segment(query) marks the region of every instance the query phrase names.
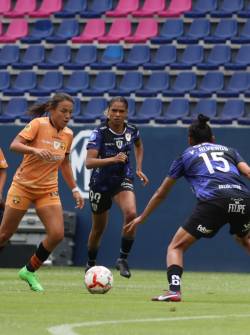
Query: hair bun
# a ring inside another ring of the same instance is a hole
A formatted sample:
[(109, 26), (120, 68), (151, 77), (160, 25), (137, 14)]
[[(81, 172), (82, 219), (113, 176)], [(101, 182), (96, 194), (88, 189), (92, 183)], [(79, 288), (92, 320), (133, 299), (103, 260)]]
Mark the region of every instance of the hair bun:
[(205, 127), (207, 122), (210, 120), (209, 117), (206, 116), (202, 114), (199, 114), (198, 117), (198, 122), (200, 126)]

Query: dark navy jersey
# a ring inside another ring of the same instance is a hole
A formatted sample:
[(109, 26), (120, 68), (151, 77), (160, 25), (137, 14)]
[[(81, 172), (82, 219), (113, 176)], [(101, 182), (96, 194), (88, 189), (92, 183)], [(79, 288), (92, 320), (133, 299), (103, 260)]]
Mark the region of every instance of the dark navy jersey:
[(98, 158), (106, 158), (115, 156), (119, 153), (122, 152), (127, 155), (128, 159), (125, 163), (117, 163), (93, 169), (90, 181), (90, 186), (97, 186), (99, 191), (106, 191), (111, 189), (109, 188), (116, 187), (120, 183), (122, 179), (127, 178), (133, 180), (133, 173), (131, 168), (130, 159), (130, 153), (135, 143), (140, 139), (139, 132), (136, 126), (128, 123), (125, 124), (125, 128), (122, 134), (118, 134), (111, 130), (105, 122), (99, 127), (93, 130), (87, 145), (87, 149), (94, 149), (98, 151)]
[(250, 191), (241, 178), (240, 173), (237, 167), (238, 163), (245, 161), (243, 159), (236, 150), (222, 145), (210, 143), (203, 143), (198, 145), (187, 148), (181, 156), (171, 164), (169, 173), (169, 177), (176, 179), (184, 176), (190, 184), (197, 198), (201, 200), (205, 200), (218, 198), (237, 197), (250, 197)]

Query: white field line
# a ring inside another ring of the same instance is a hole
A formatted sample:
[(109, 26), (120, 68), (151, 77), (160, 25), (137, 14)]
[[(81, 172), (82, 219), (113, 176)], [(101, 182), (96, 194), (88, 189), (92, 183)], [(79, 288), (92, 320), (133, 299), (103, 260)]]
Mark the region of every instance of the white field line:
[(136, 323), (155, 322), (159, 322), (182, 321), (199, 320), (208, 319), (212, 319), (235, 318), (245, 318), (250, 317), (250, 314), (230, 314), (226, 315), (214, 315), (192, 316), (175, 317), (159, 318), (138, 319), (120, 320), (95, 321), (78, 323), (68, 324), (64, 324), (48, 328), (49, 333), (53, 335), (78, 335), (74, 330), (74, 328), (83, 327), (91, 327), (107, 325), (122, 324)]

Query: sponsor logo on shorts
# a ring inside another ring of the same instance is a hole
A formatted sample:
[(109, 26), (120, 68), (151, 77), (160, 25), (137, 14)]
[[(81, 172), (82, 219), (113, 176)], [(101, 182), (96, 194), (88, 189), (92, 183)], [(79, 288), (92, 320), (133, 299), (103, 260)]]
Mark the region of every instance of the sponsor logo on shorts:
[(12, 202), (15, 204), (19, 204), (21, 202), (21, 198), (18, 196), (13, 196)]
[(213, 232), (213, 230), (210, 230), (205, 227), (201, 225), (198, 225), (197, 230), (202, 233), (205, 234), (209, 234)]
[(241, 200), (242, 201), (244, 200), (241, 198), (232, 198), (231, 200), (235, 203), (229, 203), (228, 208), (228, 213), (236, 213), (245, 214), (245, 209), (246, 205), (245, 204), (241, 204)]
[(52, 197), (58, 197), (59, 194), (58, 191), (53, 191), (55, 192), (51, 192), (50, 195)]
[(243, 227), (242, 232), (246, 232), (250, 231), (250, 223), (246, 224), (243, 225), (244, 229)]

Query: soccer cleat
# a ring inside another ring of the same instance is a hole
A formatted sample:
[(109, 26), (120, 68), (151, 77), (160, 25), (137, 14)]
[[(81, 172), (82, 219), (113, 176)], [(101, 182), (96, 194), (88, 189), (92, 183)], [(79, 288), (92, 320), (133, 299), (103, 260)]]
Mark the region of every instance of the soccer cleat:
[(162, 295), (153, 297), (151, 300), (153, 301), (157, 301), (172, 302), (180, 302), (181, 300), (181, 292), (167, 291)]
[(85, 274), (91, 267), (95, 266), (95, 264), (93, 265), (89, 265), (89, 264), (87, 261), (85, 268)]
[(31, 272), (27, 270), (26, 266), (24, 266), (19, 272), (18, 274), (19, 278), (27, 282), (31, 289), (31, 290), (35, 291), (40, 292), (44, 291), (43, 287), (41, 285), (38, 281), (34, 272)]
[(129, 268), (128, 263), (126, 259), (118, 258), (116, 264), (116, 269), (120, 271), (120, 275), (124, 277), (129, 278), (131, 277), (131, 274)]

